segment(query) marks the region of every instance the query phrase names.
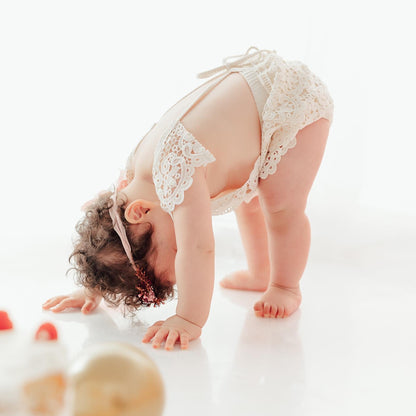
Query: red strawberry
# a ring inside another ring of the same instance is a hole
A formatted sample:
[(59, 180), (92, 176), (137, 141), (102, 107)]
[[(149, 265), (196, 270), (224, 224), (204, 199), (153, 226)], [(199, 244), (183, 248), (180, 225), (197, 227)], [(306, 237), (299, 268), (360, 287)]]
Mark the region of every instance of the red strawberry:
[(10, 319), (7, 312), (5, 311), (1, 311), (0, 309), (0, 330), (6, 330), (11, 329), (13, 328), (13, 324)]
[(58, 336), (56, 327), (51, 323), (48, 322), (41, 324), (37, 331), (35, 335), (35, 340), (46, 341), (57, 340)]

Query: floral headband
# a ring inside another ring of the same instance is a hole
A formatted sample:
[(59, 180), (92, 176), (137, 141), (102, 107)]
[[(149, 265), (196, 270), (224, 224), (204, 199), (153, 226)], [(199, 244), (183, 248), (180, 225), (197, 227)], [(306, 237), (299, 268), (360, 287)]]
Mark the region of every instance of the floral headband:
[[(137, 285), (136, 288), (139, 293), (139, 298), (148, 306), (152, 304), (156, 306), (164, 302), (156, 297), (155, 293), (150, 281), (145, 272), (145, 271), (136, 266), (133, 258), (131, 246), (128, 240), (125, 228), (118, 212), (117, 197), (117, 192), (125, 187), (128, 183), (124, 173), (126, 171), (122, 170), (118, 179), (116, 189), (110, 198), (113, 202), (113, 203), (109, 210), (109, 214), (112, 220), (114, 230), (118, 234), (125, 252), (130, 262), (141, 285)], [(94, 200), (91, 200), (84, 204), (82, 208), (85, 211)]]

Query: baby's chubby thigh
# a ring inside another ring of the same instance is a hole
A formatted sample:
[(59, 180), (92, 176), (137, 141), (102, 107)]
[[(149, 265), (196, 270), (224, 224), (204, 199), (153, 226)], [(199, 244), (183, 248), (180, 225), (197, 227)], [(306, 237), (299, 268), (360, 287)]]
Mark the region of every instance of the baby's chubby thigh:
[(266, 217), (270, 217), (280, 212), (295, 210), (297, 211), (305, 209), (308, 196), (322, 160), (329, 132), (329, 121), (324, 118), (320, 119), (299, 130), (296, 136), (296, 145), (285, 153), (281, 158), (277, 166), (276, 172), (270, 175), (265, 179), (259, 179), (258, 193), (263, 211)]

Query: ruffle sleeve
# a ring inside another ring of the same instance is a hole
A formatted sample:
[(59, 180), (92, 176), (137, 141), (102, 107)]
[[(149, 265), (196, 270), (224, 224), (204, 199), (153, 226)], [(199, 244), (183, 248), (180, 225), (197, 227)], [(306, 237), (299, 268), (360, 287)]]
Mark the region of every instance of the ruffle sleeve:
[(178, 120), (168, 134), (163, 136), (155, 150), (152, 174), (156, 192), (160, 201), (161, 208), (165, 211), (171, 214), (176, 205), (180, 205), (184, 199), (184, 192), (192, 186), (195, 168), (204, 166), (216, 160), (212, 153), (199, 143), (195, 137), (184, 127), (182, 123)]

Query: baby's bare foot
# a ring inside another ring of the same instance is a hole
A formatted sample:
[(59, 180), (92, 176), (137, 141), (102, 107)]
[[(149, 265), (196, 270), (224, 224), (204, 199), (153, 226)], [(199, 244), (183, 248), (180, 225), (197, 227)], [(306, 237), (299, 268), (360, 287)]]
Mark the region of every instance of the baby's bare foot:
[(300, 305), (302, 297), (299, 287), (293, 288), (289, 288), (279, 285), (275, 285), (272, 283), (259, 301), (255, 303), (254, 308), (256, 316), (260, 317), (283, 318), (287, 317), (297, 310)]
[(252, 276), (248, 270), (239, 270), (241, 271), (236, 271), (230, 274), (225, 277), (220, 281), (220, 285), (225, 288), (243, 290), (259, 291), (263, 292), (267, 289), (269, 278), (267, 277), (264, 278)]

